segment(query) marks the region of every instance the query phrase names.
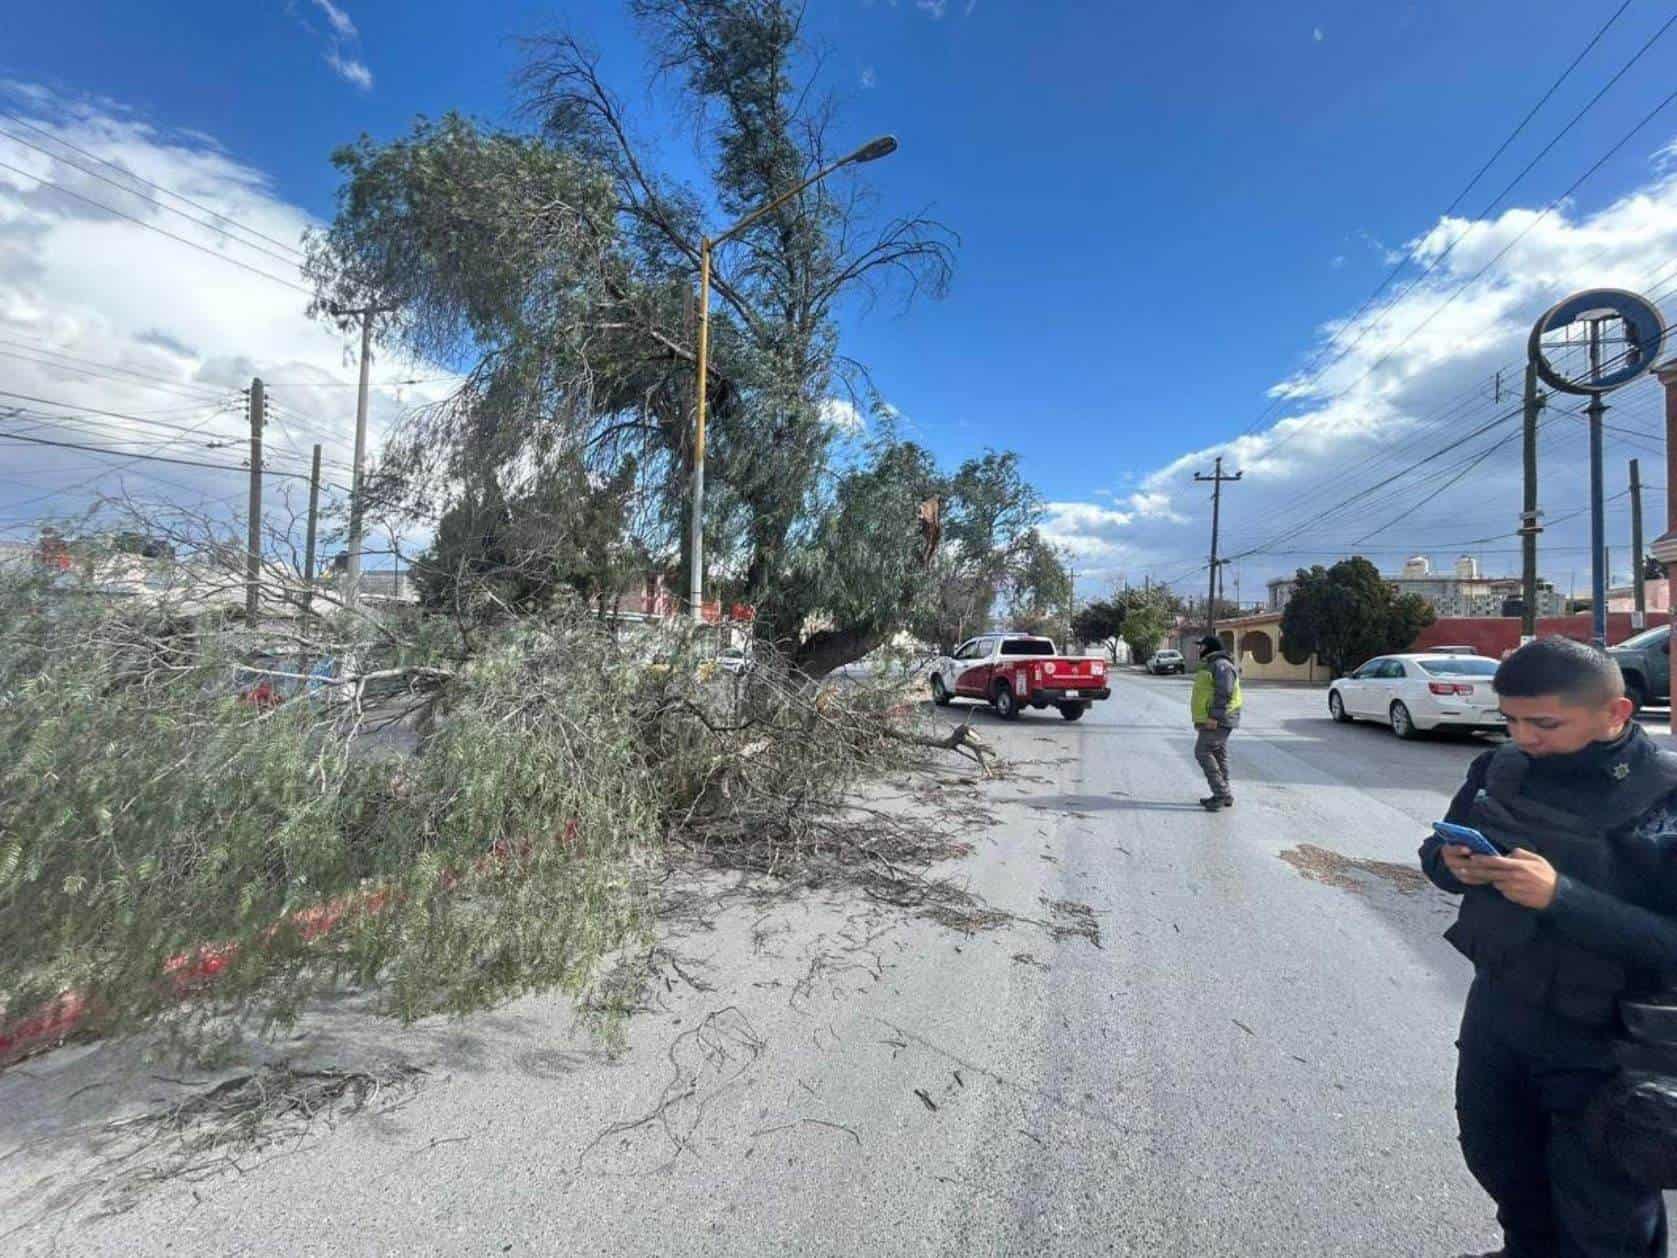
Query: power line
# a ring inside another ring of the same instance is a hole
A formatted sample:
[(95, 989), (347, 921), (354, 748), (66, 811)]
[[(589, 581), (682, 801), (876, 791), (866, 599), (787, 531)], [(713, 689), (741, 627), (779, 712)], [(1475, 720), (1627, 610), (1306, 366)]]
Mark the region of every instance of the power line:
[(247, 226), (228, 215), (205, 206), (180, 193), (130, 171), (116, 163), (83, 149), (55, 134), (32, 124), (15, 114), (7, 115), (15, 124), (49, 139), (61, 146), (99, 163), (120, 171), (138, 182), (175, 198), (201, 211), (234, 224), (242, 231), (286, 250), (301, 259), (305, 256), (293, 246)]
[(174, 214), (197, 226), (205, 228), (225, 237), (232, 242), (253, 250), (287, 265), (296, 265), (301, 255), (288, 257), (252, 242), (240, 239), (225, 228), (205, 221), (127, 186), (117, 180), (81, 165), (0, 127), (0, 135), (107, 184), (128, 195), (136, 197), (168, 213)]
[[(0, 432), (0, 439), (43, 446), (81, 450), (103, 455), (217, 470), (248, 472), (248, 466), (192, 460), (160, 455), (137, 455), (129, 451), (112, 450), (104, 447)], [(307, 481), (311, 479), (308, 474), (277, 469), (263, 468), (263, 474)], [(346, 493), (351, 492), (344, 486), (331, 483), (330, 487)]]
[[(1446, 220), (1461, 203), (1473, 188), (1496, 161), (1520, 135), (1533, 118), (1552, 97), (1585, 57), (1596, 45), (1629, 6), (1630, 0), (1624, 0), (1618, 10), (1613, 13), (1542, 96), (1498, 147), (1492, 155), (1480, 168), (1456, 196), (1440, 217)], [(1397, 276), (1412, 260), (1412, 255), (1407, 253), (1393, 266), (1393, 268), (1345, 324), (1347, 329), (1355, 325), (1360, 318), (1390, 285)], [(1333, 342), (1324, 347), (1310, 366), (1306, 368), (1312, 382), (1343, 358), (1349, 351), (1350, 346), (1331, 362), (1324, 365), (1318, 370), (1316, 365), (1332, 346)], [(1287, 401), (1284, 396), (1276, 398), (1244, 431), (1248, 434), (1255, 433), (1267, 417)], [(1413, 284), (1406, 291), (1387, 305), (1389, 309), (1395, 302), (1413, 288)], [(1567, 130), (1577, 121), (1577, 117), (1568, 123)], [(1545, 155), (1553, 146), (1554, 140), (1544, 151)], [(1367, 331), (1366, 327), (1363, 333), (1356, 339), (1360, 341)], [(1529, 165), (1519, 178), (1532, 169)], [(1505, 189), (1499, 196), (1506, 195), (1509, 189)], [(1593, 100), (1590, 106), (1586, 106), (1585, 112), (1594, 104)], [(1639, 51), (1637, 58), (1642, 55)], [(1561, 135), (1566, 134), (1564, 129)], [(1663, 34), (1664, 28), (1659, 32)], [(1429, 267), (1428, 273), (1433, 269)]]
[(63, 186), (50, 179), (32, 173), (1, 161), (0, 168), (33, 180), (108, 213), (127, 220), (250, 273), (304, 294), (312, 299), (315, 295), (312, 290), (233, 258), (225, 254), (107, 205)]

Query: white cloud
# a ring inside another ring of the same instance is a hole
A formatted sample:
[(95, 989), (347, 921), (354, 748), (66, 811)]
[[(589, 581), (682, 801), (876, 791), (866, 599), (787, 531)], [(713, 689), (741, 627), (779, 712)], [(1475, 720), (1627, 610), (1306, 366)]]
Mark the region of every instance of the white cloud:
[[(1463, 540), (1493, 538), (1468, 547), (1492, 574), (1518, 571), (1518, 539), (1510, 537), (1520, 505), (1520, 441), (1515, 409), (1526, 335), (1538, 314), (1568, 292), (1587, 287), (1622, 287), (1647, 293), (1671, 311), (1677, 291), (1677, 174), (1655, 167), (1643, 185), (1588, 213), (1564, 204), (1546, 215), (1518, 206), (1487, 220), (1443, 219), (1420, 233), (1407, 249), (1421, 261), (1401, 275), (1371, 317), (1330, 319), (1294, 370), (1272, 386), (1274, 413), (1253, 431), (1184, 455), (1144, 476), (1120, 512), (1095, 503), (1055, 503), (1049, 527), (1075, 554), (1137, 578), (1144, 571), (1193, 593), (1202, 579), (1210, 528), (1210, 487), (1192, 480), (1222, 454), (1225, 470), (1244, 470), (1244, 480), (1223, 490), (1222, 545), (1226, 555), (1273, 543), (1241, 563), (1249, 590), (1265, 577), (1356, 551), (1392, 567), (1410, 550), (1453, 559)], [(1584, 426), (1558, 398), (1551, 406), (1540, 444), (1540, 500), (1551, 521), (1539, 547), (1542, 575), (1565, 587), (1574, 567), (1585, 585), (1587, 515), (1556, 521), (1584, 505)], [(1609, 431), (1609, 493), (1623, 490), (1625, 459), (1657, 460), (1663, 447), (1663, 406), (1659, 386), (1648, 378), (1612, 396), (1608, 424), (1653, 434), (1651, 441)], [(1332, 514), (1324, 511), (1488, 423), (1487, 433)], [(1628, 541), (1628, 505), (1621, 496), (1609, 509), (1608, 523), (1616, 548)], [(1258, 419), (1266, 399), (1256, 399), (1244, 423)], [(1501, 440), (1502, 444), (1470, 469), (1466, 463)], [(1493, 396), (1493, 377), (1502, 369), (1500, 405)], [(1433, 273), (1416, 283), (1416, 275), (1436, 261)]]
[(1337, 255), (1331, 259), (1331, 266), (1335, 269), (1341, 269), (1345, 265), (1347, 258), (1343, 255)]
[(338, 77), (362, 91), (371, 91), (374, 81), (373, 72), (359, 54), (360, 32), (347, 12), (332, 0), (312, 0), (313, 6), (325, 17), (327, 29), (322, 36), (297, 7), (297, 0), (287, 0), (286, 11), (304, 30), (323, 39), (326, 45), (322, 58)]
[(854, 403), (848, 399), (836, 397), (825, 397), (819, 405), (819, 416), (821, 420), (845, 435), (854, 435), (866, 430), (866, 420)]
[(860, 73), (860, 86), (864, 89), (872, 89), (877, 86), (877, 75), (873, 66), (864, 66)]
[(1313, 29), (1313, 37), (1314, 41), (1319, 43), (1324, 41), (1325, 37), (1324, 31), (1320, 26)]
[(916, 0), (916, 7), (930, 15), (935, 20), (941, 20), (946, 14), (948, 0)]
[(333, 34), (340, 39), (351, 40), (358, 38), (359, 33), (354, 23), (345, 11), (328, 0), (312, 0), (326, 17)]
[[(3, 92), (16, 117), (115, 164), (103, 167), (72, 153), (70, 160), (122, 182), (124, 170), (189, 197), (223, 219), (201, 227), (154, 204), (168, 197), (134, 181), (128, 193), (41, 154), (17, 155), (8, 162), (114, 209), (198, 243), (206, 253), (63, 194), (33, 179), (0, 171), (0, 390), (65, 406), (0, 396), (0, 416), (12, 405), (23, 408), (0, 431), (232, 466), (219, 470), (120, 459), (83, 451), (0, 441), (0, 525), (12, 530), (43, 513), (72, 514), (118, 490), (181, 502), (241, 502), (246, 477), (236, 468), (249, 446), (241, 391), (255, 375), (265, 379), (273, 406), (264, 459), (274, 474), (270, 502), (303, 483), (278, 473), (305, 472), (311, 444), (323, 443), (327, 482), (345, 483), (352, 454), (356, 342), (305, 316), (308, 293), (292, 253), (310, 216), (276, 195), (267, 175), (201, 138), (159, 129), (131, 113), (37, 89)], [(414, 403), (446, 395), (448, 382), (398, 386), (393, 381), (443, 377), (435, 367), (381, 357), (374, 362), (369, 449), (377, 451), (382, 432)], [(235, 261), (299, 287), (293, 288), (231, 265)], [(180, 203), (196, 219), (208, 216)]]
[(337, 49), (332, 47), (326, 54), (327, 64), (344, 80), (364, 91), (370, 91), (373, 85), (373, 77), (369, 68), (362, 61), (342, 58)]

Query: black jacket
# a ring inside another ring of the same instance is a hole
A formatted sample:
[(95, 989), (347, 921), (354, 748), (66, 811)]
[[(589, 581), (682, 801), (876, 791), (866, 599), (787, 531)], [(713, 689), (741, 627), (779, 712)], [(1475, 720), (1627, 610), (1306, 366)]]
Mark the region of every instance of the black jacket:
[[(1513, 909), (1536, 917), (1544, 937), (1624, 967), (1629, 974), (1626, 991), (1652, 991), (1677, 980), (1677, 792), (1663, 796), (1628, 823), (1607, 830), (1605, 841), (1614, 855), (1606, 874), (1591, 880), (1561, 872), (1553, 904), (1541, 912)], [(1644, 765), (1658, 751), (1640, 728), (1633, 725), (1622, 739), (1610, 744), (1596, 744), (1574, 755), (1531, 760), (1520, 793), (1539, 805), (1588, 816), (1592, 800), (1601, 800), (1602, 811), (1626, 760)], [(1475, 824), (1476, 802), (1485, 788), (1493, 751), (1476, 758), (1444, 818), (1459, 824)], [(1470, 888), (1454, 879), (1442, 859), (1442, 843), (1433, 835), (1422, 846), (1420, 854), (1424, 872), (1441, 889), (1456, 894), (1502, 897), (1492, 888)]]

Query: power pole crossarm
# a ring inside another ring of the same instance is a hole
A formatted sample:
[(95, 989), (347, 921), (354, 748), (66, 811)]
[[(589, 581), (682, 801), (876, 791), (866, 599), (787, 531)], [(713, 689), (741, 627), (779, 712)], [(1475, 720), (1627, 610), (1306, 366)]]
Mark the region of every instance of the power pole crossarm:
[(1212, 635), (1216, 633), (1218, 580), (1221, 561), (1219, 556), (1220, 504), (1222, 484), (1236, 482), (1243, 478), (1243, 471), (1225, 475), (1222, 468), (1222, 457), (1218, 456), (1215, 461), (1213, 474), (1195, 473), (1195, 481), (1213, 483), (1213, 512), (1207, 609), (1207, 634)]

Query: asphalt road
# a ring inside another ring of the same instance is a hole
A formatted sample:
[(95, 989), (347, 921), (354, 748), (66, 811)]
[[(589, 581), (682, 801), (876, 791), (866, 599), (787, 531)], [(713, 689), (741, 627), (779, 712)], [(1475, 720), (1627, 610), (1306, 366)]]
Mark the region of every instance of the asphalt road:
[(1231, 745), (1239, 805), (1218, 816), (1200, 811), (1184, 680), (1123, 675), (1112, 698), (1073, 726), (1050, 710), (1005, 726), (984, 712), (973, 719), (1016, 764), (1009, 777), (977, 787), (995, 818), (950, 872), (1021, 921), (967, 935), (840, 893), (692, 902), (665, 940), (674, 959), (615, 1059), (577, 1031), (563, 1001), (528, 999), (486, 1018), (395, 1032), (351, 1014), (317, 1016), (284, 1052), (303, 1062), (421, 1061), (431, 1074), (401, 1109), (320, 1127), (302, 1146), (243, 1155), (241, 1173), (161, 1183), (113, 1219), (62, 1206), (97, 1167), (97, 1153), (68, 1130), (180, 1094), (125, 1047), (65, 1049), (0, 1075), (0, 1217), (14, 1220), (6, 1251), (102, 1254), (806, 1254), (1449, 1255), (1494, 1244), (1491, 1210), (1458, 1161), (1451, 1097), (1452, 1043), (1468, 969), (1439, 937), (1453, 906), (1415, 873), (1414, 851), (1482, 740), (1398, 741), (1380, 728), (1332, 726), (1320, 691), (1250, 688), (1247, 721)]

